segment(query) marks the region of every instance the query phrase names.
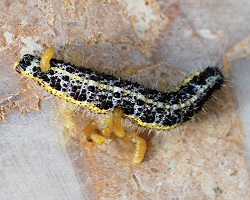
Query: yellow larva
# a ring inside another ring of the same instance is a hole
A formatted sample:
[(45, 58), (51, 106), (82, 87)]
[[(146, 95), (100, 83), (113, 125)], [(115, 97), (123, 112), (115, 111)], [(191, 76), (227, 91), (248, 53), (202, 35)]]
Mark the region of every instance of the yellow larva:
[(106, 138), (102, 136), (99, 134), (99, 130), (94, 130), (92, 133), (91, 131), (90, 138), (95, 144), (102, 144), (106, 142)]
[(145, 140), (139, 136), (137, 135), (132, 135), (130, 139), (134, 144), (135, 142), (135, 149), (133, 155), (133, 162), (136, 164), (140, 164), (144, 158), (147, 148), (147, 144)]
[(84, 130), (85, 135), (87, 138), (88, 139), (89, 139), (92, 132), (96, 130), (98, 130), (98, 125), (96, 121), (92, 120), (87, 124), (87, 125)]
[(87, 125), (84, 130), (85, 136), (86, 136), (88, 140), (92, 140), (93, 142), (97, 144), (101, 144), (106, 142), (106, 138), (105, 138), (99, 134), (98, 125), (96, 121), (92, 120), (87, 124)]
[(113, 131), (117, 136), (121, 138), (125, 137), (126, 133), (121, 124), (123, 112), (122, 109), (118, 108), (116, 108), (114, 109), (113, 118)]
[(50, 65), (50, 60), (54, 57), (55, 53), (53, 48), (48, 48), (44, 53), (41, 58), (40, 63), (40, 67), (42, 71), (46, 73), (46, 72), (50, 70), (51, 66)]
[(107, 116), (104, 120), (104, 123), (105, 127), (102, 133), (103, 133), (104, 136), (109, 136), (111, 133), (113, 125), (113, 113), (114, 112), (111, 111), (107, 112)]

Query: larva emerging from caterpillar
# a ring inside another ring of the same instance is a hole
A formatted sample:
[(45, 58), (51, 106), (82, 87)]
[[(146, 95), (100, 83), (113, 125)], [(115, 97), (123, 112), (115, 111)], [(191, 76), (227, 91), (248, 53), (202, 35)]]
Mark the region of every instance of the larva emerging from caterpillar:
[(137, 164), (141, 163), (144, 158), (145, 152), (146, 154), (147, 145), (146, 141), (142, 138), (139, 136), (135, 134), (130, 137), (130, 139), (134, 144), (135, 142), (135, 148), (133, 157), (133, 161), (136, 165)]
[[(27, 54), (26, 53), (14, 69), (22, 75), (33, 79), (43, 86), (48, 91), (55, 95), (65, 99), (68, 101), (86, 108), (98, 113), (106, 113), (114, 111), (114, 121), (118, 126), (118, 137), (124, 137), (127, 133), (118, 125), (122, 117), (126, 117), (136, 122), (138, 125), (160, 130), (170, 130), (193, 118), (193, 116), (201, 110), (203, 105), (209, 98), (215, 90), (220, 89), (224, 81), (224, 77), (218, 67), (208, 67), (193, 74), (188, 77), (179, 85), (164, 93), (159, 91), (147, 88), (137, 83), (133, 83), (114, 76), (94, 71), (88, 68), (78, 67), (53, 58), (55, 52), (50, 47), (41, 58)], [(138, 145), (144, 143), (135, 140), (137, 152), (139, 148)]]

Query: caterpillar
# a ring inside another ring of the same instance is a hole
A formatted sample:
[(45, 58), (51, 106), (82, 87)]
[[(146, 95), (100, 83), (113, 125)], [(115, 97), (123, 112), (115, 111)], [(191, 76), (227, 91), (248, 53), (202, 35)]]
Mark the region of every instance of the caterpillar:
[(137, 164), (141, 163), (144, 158), (147, 148), (147, 144), (145, 140), (136, 134), (128, 135), (122, 126), (121, 121), (122, 117), (124, 116), (136, 122), (142, 126), (162, 130), (170, 130), (191, 119), (199, 111), (215, 90), (219, 90), (224, 82), (224, 77), (220, 69), (216, 67), (208, 67), (196, 72), (188, 77), (179, 85), (165, 92), (160, 92), (126, 80), (122, 80), (121, 78), (94, 71), (88, 68), (78, 67), (53, 58), (54, 54), (54, 50), (50, 48), (45, 51), (41, 58), (28, 54), (24, 55), (17, 65), (15, 66), (15, 70), (22, 75), (27, 77), (33, 79), (53, 94), (73, 103), (90, 109), (98, 113), (106, 113), (107, 117), (105, 121), (106, 126), (101, 135), (96, 121), (92, 120), (87, 125), (84, 132), (87, 139), (97, 144), (101, 144), (107, 141), (104, 136), (108, 136), (111, 132), (115, 133), (117, 137), (121, 138), (126, 137), (135, 144), (135, 148), (133, 158), (133, 162)]
[[(162, 130), (170, 130), (191, 119), (194, 115), (200, 111), (204, 103), (207, 101), (214, 91), (220, 89), (224, 81), (224, 77), (220, 69), (216, 67), (208, 67), (197, 72), (184, 79), (182, 83), (164, 93), (156, 90), (151, 89), (135, 83), (110, 75), (94, 71), (90, 68), (78, 67), (53, 58), (49, 60), (50, 68), (43, 70), (40, 64), (44, 63), (44, 60), (33, 55), (25, 54), (15, 68), (16, 71), (22, 75), (33, 79), (46, 88), (50, 92), (55, 95), (65, 99), (73, 103), (90, 109), (98, 113), (106, 113), (117, 108), (122, 109), (124, 116), (134, 121), (141, 126)], [(45, 58), (45, 64), (50, 56), (50, 55)]]

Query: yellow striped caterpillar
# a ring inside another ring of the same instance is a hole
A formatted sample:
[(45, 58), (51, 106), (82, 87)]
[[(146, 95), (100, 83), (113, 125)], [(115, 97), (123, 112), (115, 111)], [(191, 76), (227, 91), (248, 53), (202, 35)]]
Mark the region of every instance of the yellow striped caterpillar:
[[(199, 111), (215, 90), (219, 89), (224, 82), (224, 78), (219, 68), (215, 67), (208, 67), (197, 72), (186, 78), (181, 84), (170, 90), (164, 93), (156, 90), (150, 89), (138, 84), (110, 75), (93, 71), (92, 69), (81, 67), (76, 67), (68, 63), (52, 58), (54, 54), (50, 50), (44, 54), (42, 60), (38, 57), (28, 54), (24, 55), (16, 67), (16, 71), (22, 75), (33, 79), (46, 88), (50, 92), (55, 95), (65, 99), (70, 102), (90, 109), (98, 113), (106, 113), (120, 108), (122, 112), (119, 116), (124, 116), (134, 121), (141, 126), (162, 130), (170, 130), (189, 120)], [(134, 140), (132, 141), (137, 144), (142, 143)], [(122, 133), (123, 138), (126, 133)]]
[(50, 92), (71, 102), (91, 109), (99, 113), (104, 113), (115, 108), (122, 108), (126, 117), (136, 121), (139, 125), (157, 129), (169, 130), (190, 119), (200, 110), (202, 106), (216, 89), (220, 88), (224, 79), (219, 68), (215, 67), (209, 67), (197, 72), (184, 80), (180, 85), (175, 88), (164, 93), (144, 87), (138, 84), (123, 80), (119, 78), (94, 71), (83, 67), (79, 68), (55, 59), (50, 59), (51, 69), (46, 73), (41, 70), (40, 66), (40, 58), (30, 55), (24, 55), (16, 70), (23, 75), (33, 79), (41, 84)]

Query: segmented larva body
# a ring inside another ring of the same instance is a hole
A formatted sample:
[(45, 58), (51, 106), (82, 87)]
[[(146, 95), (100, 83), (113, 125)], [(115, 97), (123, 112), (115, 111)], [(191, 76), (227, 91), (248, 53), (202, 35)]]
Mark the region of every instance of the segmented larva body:
[(96, 144), (102, 144), (106, 142), (106, 138), (100, 135), (98, 130), (96, 130), (92, 132), (90, 136), (90, 139)]
[(43, 54), (40, 61), (40, 67), (42, 71), (46, 73), (47, 72), (50, 70), (50, 60), (54, 57), (55, 53), (53, 48), (49, 48), (45, 51), (47, 52)]
[(133, 157), (133, 161), (136, 165), (137, 164), (141, 163), (144, 158), (147, 148), (147, 144), (145, 140), (139, 136), (137, 135), (133, 135), (133, 137), (132, 135), (130, 139), (134, 144), (135, 142), (135, 148)]
[(117, 136), (121, 138), (125, 137), (126, 133), (124, 129), (123, 128), (121, 123), (122, 119), (123, 110), (118, 108), (116, 108), (114, 109), (113, 118), (113, 131)]
[(224, 78), (219, 68), (215, 67), (208, 67), (186, 78), (180, 85), (165, 93), (147, 88), (137, 83), (133, 83), (114, 76), (96, 72), (91, 69), (82, 67), (78, 68), (68, 63), (54, 59), (50, 59), (50, 68), (46, 73), (46, 70), (41, 70), (40, 65), (40, 58), (32, 55), (24, 55), (15, 70), (25, 76), (33, 79), (41, 84), (50, 92), (71, 102), (90, 109), (99, 113), (105, 113), (116, 108), (121, 108), (125, 116), (132, 120), (136, 121), (139, 125), (156, 129), (169, 130), (191, 119), (201, 108), (205, 102), (212, 94), (216, 90), (220, 88), (224, 81)]
[(97, 144), (101, 144), (106, 142), (106, 138), (105, 138), (99, 134), (98, 125), (96, 121), (92, 120), (87, 124), (87, 125), (84, 130), (85, 136), (86, 136), (88, 140), (92, 140), (93, 142)]

